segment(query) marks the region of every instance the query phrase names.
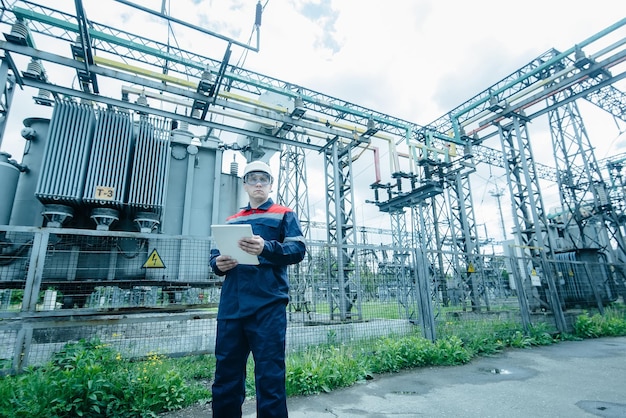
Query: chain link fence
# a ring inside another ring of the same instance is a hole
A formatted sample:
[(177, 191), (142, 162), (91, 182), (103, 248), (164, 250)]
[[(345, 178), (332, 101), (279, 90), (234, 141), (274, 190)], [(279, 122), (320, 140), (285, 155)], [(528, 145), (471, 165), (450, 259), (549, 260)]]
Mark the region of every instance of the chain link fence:
[[(94, 338), (112, 346), (125, 358), (139, 358), (155, 353), (172, 356), (210, 353), (213, 349), (221, 279), (213, 274), (209, 266), (210, 238), (120, 232), (0, 226), (0, 372), (13, 373), (30, 366), (41, 365), (68, 342)], [(378, 337), (419, 334), (432, 340), (457, 333), (458, 325), (484, 327), (506, 322), (525, 330), (540, 323), (550, 332), (562, 332), (584, 310), (603, 311), (604, 307), (625, 296), (616, 266), (604, 262), (593, 250), (562, 255), (544, 264), (549, 272), (533, 267), (535, 260), (519, 257), (486, 255), (468, 267), (442, 271), (429, 262), (437, 254), (423, 254), (416, 249), (365, 245), (341, 250), (322, 242), (310, 242), (304, 262), (290, 267), (291, 299), (288, 309), (289, 322), (287, 340), (288, 354), (312, 345), (347, 343), (361, 344), (364, 348)]]

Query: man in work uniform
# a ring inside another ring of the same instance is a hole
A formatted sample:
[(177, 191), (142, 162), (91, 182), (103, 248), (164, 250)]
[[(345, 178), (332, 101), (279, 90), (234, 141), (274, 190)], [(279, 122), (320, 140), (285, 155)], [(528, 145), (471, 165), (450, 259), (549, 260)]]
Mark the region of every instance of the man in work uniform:
[(258, 257), (260, 265), (242, 265), (227, 254), (220, 254), (219, 249), (211, 249), (210, 265), (217, 275), (226, 275), (222, 286), (217, 318), (217, 333), (215, 350), (216, 362), (215, 379), (212, 388), (212, 401), (213, 417), (233, 418), (242, 416), (242, 405), (245, 399), (245, 375), (248, 356), (252, 353), (255, 363), (255, 375), (257, 410), (257, 417), (287, 417), (285, 358), (285, 340), (287, 323), (286, 308), (289, 299), (288, 266), (302, 261), (306, 250), (302, 231), (296, 215), (291, 209), (274, 203), (269, 196), (273, 182), (270, 166), (260, 161), (252, 161), (244, 168), (243, 187), (249, 197), (249, 204), (239, 212), (226, 219), (229, 224), (251, 224), (254, 237), (239, 239), (238, 246), (245, 251)]

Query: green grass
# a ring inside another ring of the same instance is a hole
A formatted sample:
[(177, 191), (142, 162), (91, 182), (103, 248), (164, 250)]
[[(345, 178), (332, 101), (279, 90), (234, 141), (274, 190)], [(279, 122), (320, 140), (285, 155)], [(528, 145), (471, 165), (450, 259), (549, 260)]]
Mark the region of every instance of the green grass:
[[(94, 340), (69, 344), (43, 367), (29, 369), (19, 375), (0, 377), (0, 416), (9, 418), (20, 417), (156, 417), (158, 413), (187, 407), (201, 401), (211, 400), (210, 387), (214, 373), (215, 364), (213, 356), (193, 356), (173, 359), (153, 354), (144, 359), (132, 361), (123, 358), (110, 347)], [(289, 354), (287, 358), (287, 389), (289, 396), (315, 394), (349, 386), (378, 374), (425, 366), (450, 366), (467, 363), (477, 356), (493, 354), (508, 348), (522, 348), (557, 343), (562, 340), (626, 335), (626, 306), (616, 305), (606, 309), (604, 315), (584, 313), (577, 317), (572, 335), (551, 334), (545, 325), (538, 324), (525, 334), (517, 323), (488, 319), (473, 321), (456, 320), (438, 323), (437, 341), (432, 342), (417, 335), (391, 336), (339, 345), (331, 338), (329, 343)], [(253, 362), (249, 361), (246, 391), (251, 397), (254, 393)]]
[[(365, 301), (361, 303), (361, 312), (363, 319), (369, 320), (374, 319), (401, 319), (405, 318), (405, 312), (400, 309), (398, 304), (393, 302)], [(514, 312), (519, 310), (516, 305), (517, 301), (509, 297), (510, 304), (503, 301), (497, 304), (493, 304), (489, 307), (491, 312), (501, 311)], [(439, 306), (438, 313), (442, 315), (460, 311), (462, 308), (459, 306)], [(329, 314), (329, 306), (326, 302), (316, 306), (315, 312), (319, 314)]]
[[(389, 303), (369, 301), (369, 302), (361, 302), (361, 313), (364, 319), (400, 319), (400, 314), (397, 303)], [(315, 310), (317, 314), (330, 314), (329, 304), (325, 303), (317, 306)]]

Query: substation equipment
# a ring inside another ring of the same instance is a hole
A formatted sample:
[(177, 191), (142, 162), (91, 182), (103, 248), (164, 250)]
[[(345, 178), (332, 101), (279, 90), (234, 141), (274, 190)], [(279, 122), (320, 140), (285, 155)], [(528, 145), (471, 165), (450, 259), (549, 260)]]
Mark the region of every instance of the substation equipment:
[[(429, 124), (417, 124), (231, 64), (233, 49), (259, 51), (261, 12), (259, 3), (255, 24), (257, 46), (248, 45), (123, 0), (119, 4), (222, 43), (224, 58), (214, 59), (89, 19), (81, 0), (74, 1), (75, 11), (69, 12), (27, 1), (2, 1), (2, 11), (0, 132), (3, 137), (16, 95), (34, 91), (35, 105), (53, 107), (51, 118), (28, 118), (23, 121), (24, 155), (19, 163), (6, 154), (0, 155), (0, 287), (10, 290), (12, 281), (21, 280), (37, 254), (17, 266), (13, 261), (28, 248), (38, 248), (47, 265), (60, 266), (40, 273), (39, 290), (51, 285), (68, 295), (63, 308), (81, 307), (103, 286), (131, 289), (200, 288), (216, 282), (208, 266), (208, 249), (184, 244), (160, 248), (156, 236), (210, 236), (210, 226), (236, 211), (242, 200), (237, 164), (232, 163), (230, 172), (222, 172), (225, 151), (238, 151), (247, 159), (268, 159), (279, 153), (278, 200), (297, 211), (308, 238), (311, 227), (326, 228), (326, 244), (335, 261), (327, 265), (330, 320), (346, 321), (362, 319), (359, 262), (359, 233), (369, 227), (357, 223), (353, 166), (357, 159), (372, 159), (371, 203), (389, 215), (394, 254), (379, 267), (396, 280), (397, 296), (409, 319), (417, 321), (433, 338), (432, 299), (447, 300), (449, 282), (455, 281), (474, 311), (489, 307), (484, 291), (484, 266), (470, 182), (478, 163), (504, 168), (514, 221), (509, 266), (525, 320), (534, 309), (553, 313), (558, 330), (566, 330), (563, 311), (569, 307), (617, 300), (624, 292), (624, 187), (621, 156), (598, 162), (577, 104), (584, 100), (626, 122), (626, 95), (615, 86), (626, 75), (625, 18), (565, 51), (550, 50)], [(310, 221), (305, 152), (318, 154), (324, 163), (326, 223)], [(534, 118), (548, 116), (556, 170), (534, 162), (529, 127)], [(562, 210), (550, 214), (544, 206), (539, 181), (543, 179), (557, 183)], [(306, 299), (307, 263), (292, 277), (295, 301)], [(572, 274), (569, 261), (605, 263), (590, 275)], [(57, 81), (48, 67), (74, 73), (76, 82), (69, 84)], [(167, 271), (144, 268), (152, 253), (168, 262)], [(20, 240), (34, 230), (50, 232), (36, 245)], [(185, 267), (188, 258), (200, 259), (206, 268), (189, 272)], [(38, 49), (37, 37), (54, 40), (57, 50)], [(380, 176), (383, 152), (388, 158), (389, 182)], [(72, 282), (84, 279), (82, 293), (72, 295)], [(18, 61), (29, 61), (26, 69), (18, 69)], [(151, 295), (135, 296), (145, 302)], [(119, 91), (104, 87), (113, 83)]]

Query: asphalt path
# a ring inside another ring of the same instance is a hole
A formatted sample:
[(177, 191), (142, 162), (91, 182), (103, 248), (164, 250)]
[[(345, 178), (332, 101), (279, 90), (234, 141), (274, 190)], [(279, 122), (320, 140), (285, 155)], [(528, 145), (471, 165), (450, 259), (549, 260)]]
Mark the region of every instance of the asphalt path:
[[(494, 356), (477, 358), (468, 364), (460, 366), (424, 368), (376, 378), (349, 388), (315, 396), (291, 398), (289, 404), (290, 418), (311, 417), (321, 418), (330, 417), (350, 418), (355, 417), (474, 417), (478, 418), (497, 417), (562, 417), (566, 418), (587, 417), (626, 418), (626, 337), (561, 342), (549, 346), (510, 350)], [(255, 417), (253, 412), (245, 417)]]
[[(371, 380), (329, 393), (288, 399), (289, 418), (346, 418), (367, 417), (371, 418), (434, 417), (477, 418), (527, 418), (531, 417), (568, 418), (587, 418), (591, 417), (626, 418), (626, 337), (603, 338), (561, 342), (549, 346), (507, 350), (494, 356), (476, 358), (466, 365), (458, 366), (421, 368), (394, 374), (376, 376)], [(189, 418), (210, 417), (210, 404), (186, 409), (167, 416)], [(244, 404), (244, 418), (256, 418), (254, 398)]]

